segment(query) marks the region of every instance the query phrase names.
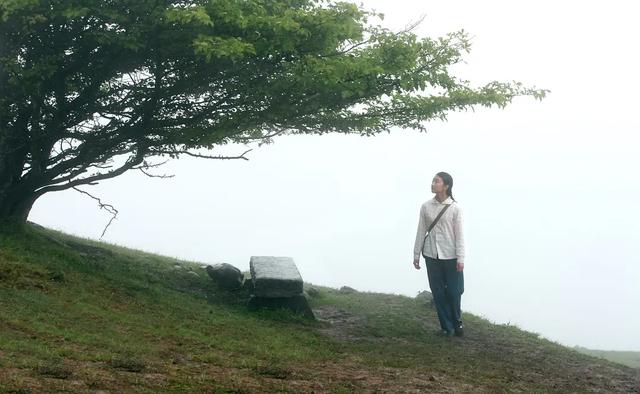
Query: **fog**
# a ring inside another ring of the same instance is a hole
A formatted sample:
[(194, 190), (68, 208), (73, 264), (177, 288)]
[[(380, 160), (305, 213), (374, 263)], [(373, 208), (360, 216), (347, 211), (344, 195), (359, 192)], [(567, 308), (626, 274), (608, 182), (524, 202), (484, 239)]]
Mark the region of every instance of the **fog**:
[[(158, 169), (154, 173), (176, 175), (170, 179), (153, 179), (134, 172), (84, 189), (116, 207), (120, 213), (103, 238), (107, 242), (203, 263), (227, 262), (247, 270), (250, 255), (293, 256), (305, 281), (320, 285), (414, 296), (428, 287), (425, 270), (416, 271), (412, 265), (412, 252), (420, 205), (430, 197), (430, 180), (437, 171), (448, 171), (454, 178), (453, 194), (464, 209), (467, 247), (463, 309), (498, 323), (510, 323), (566, 345), (603, 349), (640, 351), (640, 291), (637, 284), (640, 279), (640, 191), (637, 134), (640, 124), (637, 115), (640, 61), (635, 48), (640, 28), (634, 25), (635, 3), (619, 1), (600, 2), (418, 1), (364, 1), (365, 8), (374, 8), (386, 14), (383, 25), (398, 30), (424, 13), (425, 17), (416, 34), (435, 36), (463, 28), (473, 36), (472, 52), (455, 71), (478, 86), (493, 80), (518, 81), (552, 91), (542, 102), (520, 97), (504, 110), (479, 108), (475, 111), (451, 114), (448, 121), (429, 123), (427, 133), (400, 129), (372, 138), (339, 135), (282, 137), (247, 154), (250, 160), (218, 161), (181, 158)], [(43, 225), (90, 238), (98, 238), (111, 217), (86, 196), (72, 190), (46, 195), (37, 202), (29, 219)], [(223, 152), (240, 153), (247, 149), (243, 146), (229, 146)]]

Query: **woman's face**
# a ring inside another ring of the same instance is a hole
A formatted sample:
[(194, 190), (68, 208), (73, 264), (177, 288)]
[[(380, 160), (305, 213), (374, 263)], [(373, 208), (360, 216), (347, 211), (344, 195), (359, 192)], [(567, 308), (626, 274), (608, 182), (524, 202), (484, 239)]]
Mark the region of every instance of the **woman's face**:
[(436, 175), (433, 179), (431, 185), (431, 192), (434, 193), (443, 193), (447, 191), (448, 186), (446, 186), (442, 178)]

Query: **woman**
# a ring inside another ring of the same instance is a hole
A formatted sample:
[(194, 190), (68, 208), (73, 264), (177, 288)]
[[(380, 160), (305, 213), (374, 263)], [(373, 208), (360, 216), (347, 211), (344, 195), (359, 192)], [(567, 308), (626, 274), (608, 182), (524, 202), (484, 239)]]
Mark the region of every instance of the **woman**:
[[(462, 225), (463, 221), (462, 211), (452, 195), (453, 179), (447, 172), (440, 172), (432, 179), (431, 192), (436, 195), (421, 206), (419, 222), (414, 249), (414, 267), (420, 270), (420, 253), (425, 257), (429, 283), (434, 300), (442, 332), (445, 336), (463, 336), (464, 332), (461, 317), (461, 296), (464, 291), (464, 280), (463, 276), (464, 262), (464, 241)], [(428, 229), (444, 208), (442, 215), (428, 234)]]

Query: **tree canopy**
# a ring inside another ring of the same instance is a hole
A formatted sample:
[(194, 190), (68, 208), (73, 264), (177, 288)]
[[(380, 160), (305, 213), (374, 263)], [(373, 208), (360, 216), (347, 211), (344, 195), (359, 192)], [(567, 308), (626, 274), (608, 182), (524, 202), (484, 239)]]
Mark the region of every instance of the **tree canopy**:
[(468, 36), (461, 31), (438, 38), (418, 38), (410, 29), (395, 33), (378, 25), (378, 15), (348, 2), (309, 0), (0, 0), (0, 218), (26, 219), (34, 201), (45, 193), (63, 190), (111, 178), (132, 169), (145, 169), (151, 157), (189, 155), (201, 156), (199, 149), (230, 143), (268, 142), (275, 136), (287, 134), (322, 134), (332, 132), (372, 135), (398, 127), (424, 130), (426, 121), (445, 118), (448, 112), (477, 106), (504, 106), (519, 94), (542, 98), (546, 91), (527, 88), (517, 83), (493, 82), (475, 89), (449, 72), (471, 48)]

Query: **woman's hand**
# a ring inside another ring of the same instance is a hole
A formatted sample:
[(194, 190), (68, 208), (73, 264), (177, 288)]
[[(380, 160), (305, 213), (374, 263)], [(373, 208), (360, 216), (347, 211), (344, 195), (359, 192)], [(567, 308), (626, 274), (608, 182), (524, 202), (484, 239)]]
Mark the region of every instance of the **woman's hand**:
[(463, 272), (464, 268), (464, 262), (457, 262), (456, 268), (457, 270), (457, 272)]
[(413, 262), (413, 264), (415, 268), (415, 269), (420, 270), (421, 268), (420, 269), (420, 264), (419, 259), (415, 259)]

